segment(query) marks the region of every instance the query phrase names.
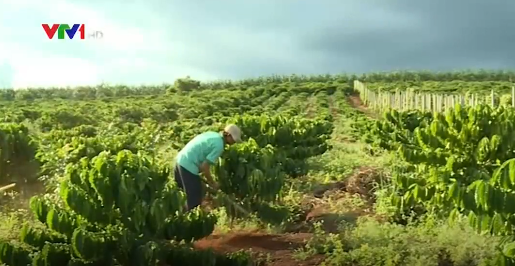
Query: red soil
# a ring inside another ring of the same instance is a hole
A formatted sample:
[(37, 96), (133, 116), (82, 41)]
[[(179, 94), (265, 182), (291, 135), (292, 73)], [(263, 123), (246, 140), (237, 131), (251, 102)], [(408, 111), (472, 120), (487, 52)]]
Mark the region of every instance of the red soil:
[(271, 260), (265, 265), (276, 266), (313, 266), (318, 265), (323, 261), (323, 256), (317, 256), (300, 261), (293, 259), (294, 250), (303, 246), (305, 242), (311, 237), (311, 234), (303, 233), (275, 235), (245, 232), (236, 232), (222, 235), (213, 235), (196, 242), (195, 246), (200, 249), (211, 248), (220, 252), (232, 252), (240, 250), (251, 250), (268, 256)]
[(349, 104), (354, 108), (360, 111), (369, 117), (373, 118), (377, 118), (377, 114), (376, 114), (366, 106), (364, 104), (361, 100), (359, 96), (355, 95), (352, 95), (347, 98)]

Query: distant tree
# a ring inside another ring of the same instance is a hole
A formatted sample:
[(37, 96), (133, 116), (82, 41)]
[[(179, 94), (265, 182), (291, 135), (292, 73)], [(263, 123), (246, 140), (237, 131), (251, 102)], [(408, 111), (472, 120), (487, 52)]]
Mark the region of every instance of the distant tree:
[(178, 79), (174, 82), (174, 86), (177, 91), (180, 92), (187, 92), (195, 90), (200, 88), (200, 81), (194, 80), (190, 78), (190, 76), (185, 77), (187, 78), (182, 78)]

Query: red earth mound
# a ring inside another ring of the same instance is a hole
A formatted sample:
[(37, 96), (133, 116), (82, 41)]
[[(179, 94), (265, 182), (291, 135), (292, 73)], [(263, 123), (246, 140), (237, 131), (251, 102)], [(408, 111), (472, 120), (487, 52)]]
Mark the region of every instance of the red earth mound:
[(220, 252), (232, 252), (240, 250), (247, 250), (252, 249), (253, 252), (261, 253), (269, 258), (266, 265), (275, 266), (312, 266), (319, 265), (323, 259), (322, 255), (300, 261), (293, 259), (294, 250), (303, 246), (305, 242), (311, 237), (311, 234), (305, 233), (291, 234), (275, 235), (258, 233), (238, 232), (223, 235), (213, 235), (196, 242), (195, 246), (200, 249), (211, 248)]
[(364, 104), (358, 95), (350, 95), (347, 99), (348, 103), (354, 108), (360, 111), (366, 115), (367, 116), (372, 118), (376, 118), (379, 116), (378, 115), (368, 108)]

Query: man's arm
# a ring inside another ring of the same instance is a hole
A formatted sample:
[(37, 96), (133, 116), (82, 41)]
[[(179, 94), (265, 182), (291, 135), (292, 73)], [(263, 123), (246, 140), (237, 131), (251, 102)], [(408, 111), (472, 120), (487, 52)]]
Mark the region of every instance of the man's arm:
[(206, 161), (201, 164), (200, 169), (203, 174), (207, 180), (207, 181), (214, 189), (218, 189), (218, 186), (214, 181), (211, 175), (210, 168), (211, 165), (216, 163), (216, 162), (222, 153), (224, 149), (223, 143), (220, 143), (220, 145), (215, 145), (215, 147), (208, 155), (206, 159)]
[(210, 170), (210, 163), (207, 161), (206, 161), (201, 164), (200, 169), (203, 175), (207, 180), (208, 184), (214, 188), (217, 189), (217, 185), (214, 181), (211, 175)]

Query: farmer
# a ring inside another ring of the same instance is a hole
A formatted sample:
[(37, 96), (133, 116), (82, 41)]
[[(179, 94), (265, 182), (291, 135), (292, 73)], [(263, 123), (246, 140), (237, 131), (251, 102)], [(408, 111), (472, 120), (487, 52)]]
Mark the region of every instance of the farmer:
[(241, 141), (241, 131), (239, 127), (233, 124), (226, 126), (222, 132), (209, 131), (196, 136), (190, 141), (186, 145), (176, 156), (176, 162), (174, 172), (175, 180), (180, 188), (184, 190), (187, 198), (187, 210), (190, 210), (200, 205), (203, 197), (203, 192), (200, 174), (204, 176), (210, 186), (214, 189), (219, 189), (218, 184), (215, 183), (210, 172), (210, 165), (215, 164), (223, 151), (226, 144), (231, 145)]

